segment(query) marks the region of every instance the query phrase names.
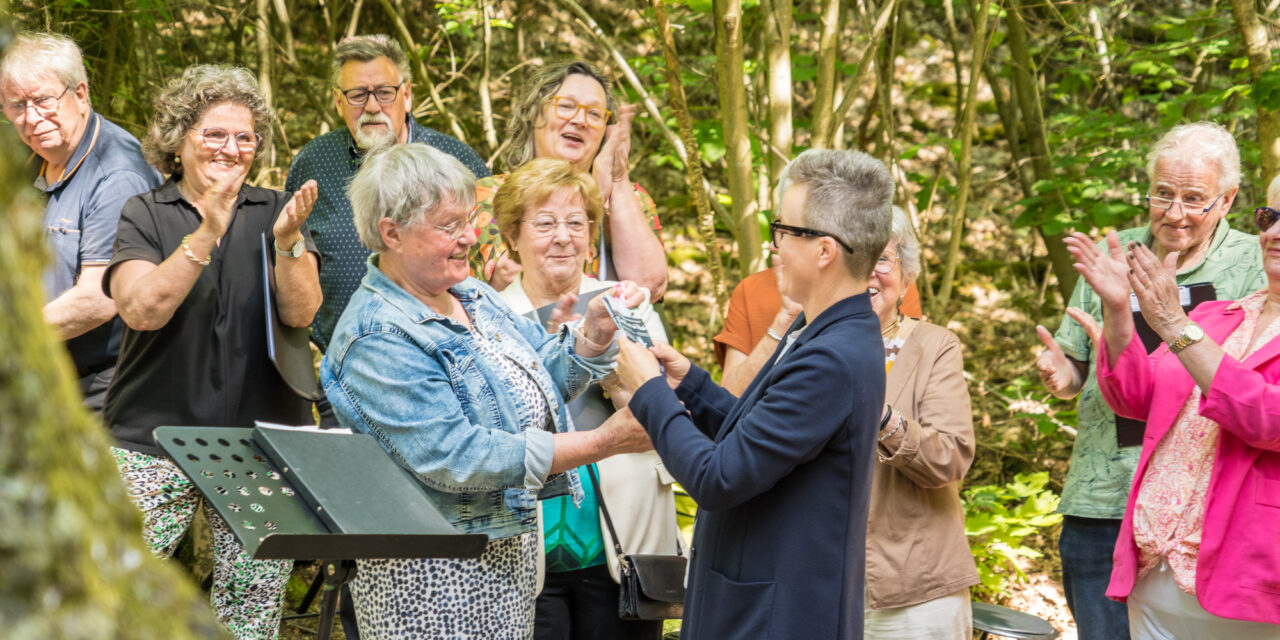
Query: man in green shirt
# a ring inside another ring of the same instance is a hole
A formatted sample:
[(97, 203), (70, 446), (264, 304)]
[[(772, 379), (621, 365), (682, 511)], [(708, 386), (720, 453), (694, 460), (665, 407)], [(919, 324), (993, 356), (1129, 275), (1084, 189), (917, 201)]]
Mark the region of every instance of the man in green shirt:
[[(1085, 329), (1066, 315), (1053, 336), (1043, 326), (1036, 329), (1046, 348), (1036, 361), (1041, 380), (1053, 395), (1065, 399), (1078, 396), (1078, 428), (1059, 510), (1065, 516), (1059, 542), (1065, 594), (1082, 639), (1120, 640), (1130, 638), (1126, 605), (1106, 599), (1105, 593), (1111, 574), (1112, 556), (1142, 447), (1118, 445), (1115, 416), (1100, 394), (1093, 365), (1097, 355)], [(1230, 229), (1225, 218), (1238, 192), (1240, 176), (1239, 152), (1232, 136), (1219, 125), (1204, 122), (1177, 126), (1158, 141), (1148, 157), (1148, 225), (1119, 232), (1122, 243), (1138, 241), (1153, 249), (1160, 258), (1178, 251), (1176, 280), (1181, 285), (1212, 283), (1217, 300), (1239, 299), (1265, 286), (1258, 237)], [(1085, 310), (1101, 324), (1102, 306), (1096, 294), (1080, 279), (1067, 305)]]

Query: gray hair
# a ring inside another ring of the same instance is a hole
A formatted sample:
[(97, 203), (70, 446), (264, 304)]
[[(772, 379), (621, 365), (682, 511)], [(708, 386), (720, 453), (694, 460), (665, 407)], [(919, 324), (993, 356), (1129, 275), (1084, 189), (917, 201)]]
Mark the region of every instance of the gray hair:
[(778, 189), (779, 199), (790, 187), (807, 187), (808, 191), (803, 210), (803, 220), (806, 227), (831, 234), (853, 249), (852, 253), (843, 250), (846, 268), (857, 278), (869, 278), (874, 265), (890, 239), (894, 186), (890, 173), (883, 163), (862, 152), (815, 149), (810, 149), (800, 154), (787, 165), (780, 175)]
[(51, 72), (67, 87), (74, 91), (82, 82), (87, 86), (88, 80), (81, 50), (73, 40), (65, 35), (42, 32), (21, 32), (15, 36), (5, 51), (3, 61), (0, 61), (0, 85), (13, 79), (32, 80), (47, 73)]
[(251, 172), (266, 154), (260, 152), (272, 143), (272, 122), (275, 115), (263, 97), (254, 75), (248, 69), (223, 65), (194, 65), (186, 69), (178, 76), (171, 78), (154, 100), (154, 115), (142, 145), (144, 154), (149, 162), (164, 174), (182, 176), (182, 167), (177, 158), (187, 132), (193, 128), (210, 108), (223, 103), (229, 103), (245, 107), (252, 115), (254, 131), (263, 138), (251, 165)]
[(411, 78), (408, 56), (395, 40), (384, 34), (370, 34), (345, 38), (336, 46), (331, 72), (331, 83), (336, 87), (342, 67), (349, 61), (369, 62), (381, 57), (387, 57), (396, 67), (402, 82)]
[(1203, 121), (1194, 123), (1178, 125), (1167, 132), (1157, 141), (1148, 156), (1147, 172), (1149, 180), (1154, 181), (1157, 161), (1161, 159), (1177, 158), (1199, 164), (1211, 164), (1219, 171), (1218, 188), (1222, 192), (1238, 187), (1241, 179), (1241, 164), (1239, 151), (1233, 136), (1223, 126), (1211, 122)]
[(388, 218), (402, 227), (418, 224), (434, 216), (443, 205), (456, 204), (469, 208), (475, 204), (476, 178), (461, 162), (451, 155), (421, 142), (382, 146), (370, 152), (348, 186), (346, 194), (351, 204), (355, 228), (363, 245), (375, 253), (387, 250), (377, 225), (382, 218)]
[(920, 245), (910, 221), (905, 212), (899, 206), (892, 206), (892, 229), (889, 244), (896, 245), (896, 252), (903, 275), (904, 284), (915, 281), (921, 272), (920, 255)]
[(611, 83), (603, 74), (586, 62), (575, 60), (567, 60), (548, 64), (534, 72), (530, 78), (522, 99), (511, 104), (511, 114), (507, 124), (507, 133), (510, 143), (500, 156), (502, 164), (508, 171), (513, 171), (534, 158), (535, 152), (533, 131), (544, 116), (542, 108), (545, 103), (560, 87), (570, 75), (582, 75), (597, 81), (602, 87), (606, 97), (606, 107), (611, 113), (608, 124), (617, 122), (617, 100), (611, 90)]

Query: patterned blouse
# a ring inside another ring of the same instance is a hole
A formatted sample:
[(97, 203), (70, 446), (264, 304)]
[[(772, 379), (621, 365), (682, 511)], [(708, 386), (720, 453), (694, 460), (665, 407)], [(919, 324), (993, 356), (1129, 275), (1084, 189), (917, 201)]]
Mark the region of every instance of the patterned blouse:
[[(1164, 558), (1173, 570), (1176, 584), (1186, 593), (1196, 595), (1196, 566), (1204, 520), (1205, 502), (1219, 440), (1219, 425), (1198, 413), (1204, 395), (1199, 387), (1194, 386), (1173, 425), (1156, 447), (1140, 485), (1133, 518), (1134, 536), (1140, 553), (1138, 581)], [(1245, 319), (1225, 340), (1222, 347), (1227, 357), (1243, 360), (1280, 334), (1280, 321), (1274, 321), (1266, 327), (1250, 350), (1249, 343), (1266, 300), (1266, 290), (1249, 295), (1227, 308), (1243, 308)]]
[[(493, 199), (499, 187), (505, 182), (506, 174), (497, 174), (479, 179), (477, 186), (477, 203), (480, 210), (475, 226), (478, 236), (477, 246), (470, 254), (472, 276), (488, 283), (491, 268), (496, 264), (497, 257), (507, 250), (494, 216)], [(640, 201), (642, 212), (661, 243), (661, 227), (655, 202), (645, 189), (637, 183), (633, 183), (635, 193)], [(601, 245), (593, 248), (584, 270), (586, 274), (598, 279), (602, 278), (600, 267)], [(611, 247), (607, 223), (600, 237), (600, 244), (605, 248)], [(607, 279), (616, 279), (616, 274), (606, 274)], [(604, 213), (607, 220), (610, 211), (606, 206)]]

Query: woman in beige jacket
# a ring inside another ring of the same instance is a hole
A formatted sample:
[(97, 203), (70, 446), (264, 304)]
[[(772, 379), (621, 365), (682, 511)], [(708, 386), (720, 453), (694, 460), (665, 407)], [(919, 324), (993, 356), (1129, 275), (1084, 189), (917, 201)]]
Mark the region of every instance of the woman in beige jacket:
[[(958, 488), (974, 457), (975, 439), (959, 341), (948, 329), (903, 316), (898, 310), (904, 293), (920, 272), (919, 244), (904, 213), (895, 207), (892, 235), (869, 280), (872, 305), (880, 319), (886, 352), (886, 402), (890, 417), (878, 437), (879, 462), (874, 469), (867, 540), (864, 638), (872, 640), (920, 639), (970, 640), (971, 616), (968, 588), (980, 581), (964, 534), (964, 516)], [(799, 311), (788, 301), (775, 295), (751, 295), (744, 299), (758, 307), (744, 311), (773, 319), (769, 335), (738, 335), (739, 343), (756, 345), (749, 356), (724, 367), (726, 381), (734, 376), (749, 381), (778, 345), (772, 334), (785, 332)], [(772, 276), (758, 281), (761, 286), (776, 287), (776, 280)]]

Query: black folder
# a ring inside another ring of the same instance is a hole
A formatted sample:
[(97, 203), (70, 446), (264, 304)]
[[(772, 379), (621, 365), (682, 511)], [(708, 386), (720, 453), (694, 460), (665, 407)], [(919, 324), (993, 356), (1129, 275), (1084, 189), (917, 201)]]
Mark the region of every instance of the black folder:
[(306, 400), (315, 401), (322, 397), (317, 383), (314, 363), (309, 345), (309, 329), (286, 326), (280, 320), (275, 308), (276, 286), (267, 233), (261, 235), (261, 259), (263, 269), (268, 356), (285, 382), (293, 391)]

